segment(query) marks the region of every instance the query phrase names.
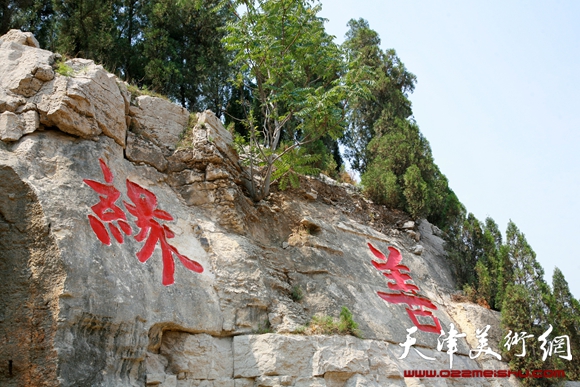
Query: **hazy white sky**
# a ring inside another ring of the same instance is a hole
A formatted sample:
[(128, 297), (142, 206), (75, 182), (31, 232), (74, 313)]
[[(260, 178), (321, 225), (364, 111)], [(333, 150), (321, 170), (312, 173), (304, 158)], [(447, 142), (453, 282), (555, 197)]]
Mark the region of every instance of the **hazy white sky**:
[(352, 18), (364, 18), (381, 37), (383, 49), (394, 48), (405, 65), (419, 80), (411, 98), (415, 119), (431, 145), (435, 160), (463, 204), (481, 220), (490, 215), (504, 232), (510, 218), (524, 234), (544, 268), (549, 284), (555, 265), (562, 270), (576, 299), (580, 297), (580, 255), (576, 238), (580, 239), (580, 151), (580, 2), (571, 0), (554, 2), (529, 0), (494, 1), (378, 0), (322, 0), (322, 16), (328, 19), (327, 31), (343, 42), (347, 21)]

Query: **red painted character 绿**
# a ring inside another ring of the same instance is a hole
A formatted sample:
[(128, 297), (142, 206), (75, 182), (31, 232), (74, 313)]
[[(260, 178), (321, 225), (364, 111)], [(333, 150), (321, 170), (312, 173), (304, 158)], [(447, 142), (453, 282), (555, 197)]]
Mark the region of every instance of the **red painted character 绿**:
[[(113, 175), (111, 171), (103, 160), (99, 159), (100, 166), (103, 173), (106, 184), (88, 179), (82, 181), (99, 194), (100, 200), (97, 204), (91, 207), (96, 216), (89, 214), (88, 216), (90, 224), (97, 237), (103, 244), (111, 245), (111, 239), (104, 222), (108, 225), (110, 232), (117, 241), (122, 244), (124, 241), (123, 236), (119, 228), (127, 235), (131, 235), (132, 231), (131, 227), (127, 222), (126, 214), (114, 203), (120, 198), (121, 194), (113, 185)], [(114, 223), (117, 222), (118, 226)]]
[[(386, 262), (381, 262), (371, 261), (374, 266), (384, 274), (389, 280), (388, 287), (397, 293), (376, 292), (382, 299), (390, 303), (399, 304), (407, 304), (406, 311), (416, 327), (422, 331), (440, 334), (441, 330), (441, 326), (439, 320), (429, 311), (424, 309), (425, 307), (430, 309), (437, 310), (437, 307), (428, 299), (416, 294), (419, 289), (416, 285), (407, 283), (408, 280), (412, 280), (411, 276), (407, 273), (401, 271), (410, 272), (408, 267), (400, 264), (402, 257), (401, 253), (395, 248), (391, 246), (388, 247), (389, 251), (388, 259), (384, 254), (369, 243), (367, 244), (374, 256), (381, 260)], [(427, 317), (433, 319), (434, 325), (428, 324), (423, 324), (419, 322), (417, 316)]]
[(153, 193), (133, 182), (127, 180), (127, 195), (134, 205), (124, 202), (127, 209), (131, 214), (137, 218), (136, 225), (141, 231), (134, 237), (139, 243), (147, 238), (143, 247), (136, 255), (140, 262), (145, 262), (151, 257), (158, 242), (160, 243), (163, 267), (162, 280), (163, 285), (170, 285), (174, 283), (174, 276), (175, 266), (172, 254), (175, 254), (186, 268), (199, 273), (203, 272), (203, 267), (198, 263), (179, 253), (177, 249), (166, 241), (174, 237), (174, 233), (165, 225), (161, 225), (156, 219), (171, 221), (173, 217), (165, 211), (157, 209), (157, 198)]

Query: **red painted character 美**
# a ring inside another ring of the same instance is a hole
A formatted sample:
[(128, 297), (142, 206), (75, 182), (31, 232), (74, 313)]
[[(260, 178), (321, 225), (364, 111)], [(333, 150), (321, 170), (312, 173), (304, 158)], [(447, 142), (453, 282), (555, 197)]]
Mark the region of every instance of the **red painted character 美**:
[[(96, 216), (89, 214), (88, 216), (91, 226), (97, 237), (103, 244), (110, 245), (112, 241), (105, 225), (106, 223), (110, 231), (114, 238), (120, 243), (124, 243), (123, 235), (119, 228), (127, 235), (131, 235), (132, 231), (131, 227), (127, 222), (126, 214), (114, 203), (120, 198), (121, 194), (113, 185), (113, 175), (111, 171), (103, 160), (99, 159), (101, 169), (103, 173), (106, 184), (88, 179), (83, 180), (86, 184), (99, 194), (100, 200), (97, 204), (91, 207)], [(117, 222), (118, 226), (114, 223)]]
[(136, 217), (136, 224), (140, 231), (134, 238), (140, 242), (147, 238), (144, 245), (140, 251), (136, 254), (139, 261), (144, 262), (150, 258), (158, 242), (160, 243), (163, 267), (162, 280), (163, 285), (170, 285), (174, 283), (174, 276), (175, 266), (172, 254), (175, 254), (186, 268), (199, 273), (203, 272), (203, 267), (198, 263), (179, 253), (177, 249), (166, 241), (174, 237), (174, 233), (165, 225), (161, 225), (156, 219), (171, 221), (173, 217), (165, 211), (157, 209), (157, 198), (153, 193), (133, 182), (127, 180), (127, 195), (134, 205), (124, 202), (127, 209), (132, 215)]
[[(413, 279), (408, 273), (410, 270), (407, 266), (401, 265), (402, 255), (396, 248), (389, 246), (389, 253), (388, 258), (380, 251), (369, 243), (367, 244), (374, 256), (385, 262), (370, 261), (379, 270), (390, 280), (388, 284), (388, 288), (396, 292), (394, 293), (376, 292), (382, 299), (390, 303), (399, 304), (407, 304), (406, 311), (416, 327), (422, 331), (440, 334), (441, 330), (441, 326), (439, 320), (434, 316), (432, 312), (423, 308), (428, 308), (437, 311), (437, 307), (429, 299), (417, 295), (418, 287), (406, 282)], [(434, 325), (428, 324), (423, 324), (419, 322), (417, 316), (422, 316), (432, 319)]]

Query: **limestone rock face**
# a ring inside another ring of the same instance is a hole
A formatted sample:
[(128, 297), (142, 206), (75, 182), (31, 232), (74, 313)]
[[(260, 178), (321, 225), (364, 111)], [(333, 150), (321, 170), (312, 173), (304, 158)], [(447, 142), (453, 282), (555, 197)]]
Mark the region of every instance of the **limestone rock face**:
[(31, 32), (23, 32), (16, 29), (12, 29), (0, 38), (4, 41), (9, 42), (14, 42), (19, 44), (28, 46), (36, 48), (40, 48), (39, 44), (37, 40)]
[(165, 171), (167, 167), (167, 162), (163, 155), (163, 153), (159, 147), (152, 143), (143, 139), (138, 135), (129, 132), (127, 138), (126, 157), (130, 160), (137, 163), (141, 162), (150, 165), (161, 172)]
[[(14, 77), (0, 76), (0, 364), (12, 364), (12, 376), (5, 368), (0, 370), (0, 386), (204, 386), (208, 387), (305, 386), (499, 386), (518, 385), (513, 379), (450, 379), (405, 377), (405, 370), (444, 369), (505, 369), (506, 363), (487, 357), (470, 359), (470, 350), (478, 344), (475, 331), (490, 324), (489, 346), (496, 352), (502, 335), (497, 314), (477, 305), (454, 302), (451, 297), (455, 284), (446, 259), (440, 231), (423, 219), (410, 224), (407, 217), (390, 213), (381, 224), (364, 217), (386, 210), (362, 198), (351, 188), (304, 177), (302, 190), (273, 191), (267, 200), (255, 204), (243, 193), (244, 170), (232, 145), (231, 135), (212, 112), (201, 112), (188, 128), (189, 112), (165, 100), (141, 95), (132, 101), (124, 85), (91, 61), (76, 59), (66, 62), (73, 75), (49, 74), (51, 53), (15, 42), (0, 42), (0, 65)], [(377, 269), (381, 253), (389, 254), (389, 247), (398, 249), (421, 298), (429, 300), (428, 314), (413, 322), (405, 305), (388, 300), (393, 291), (384, 272)], [(302, 335), (314, 315), (338, 317), (344, 305), (351, 311), (363, 337)], [(459, 339), (453, 356), (437, 348), (440, 331), (436, 332), (435, 320), (447, 334), (454, 327), (467, 336)], [(403, 345), (412, 334), (417, 343), (405, 356)], [(26, 60), (20, 67), (18, 58), (40, 58), (37, 62)], [(411, 332), (418, 324), (432, 328)]]
[(159, 98), (144, 95), (136, 98), (136, 106), (132, 106), (130, 111), (132, 118), (132, 130), (152, 142), (159, 147), (164, 148), (170, 151), (174, 150), (179, 140), (181, 135), (187, 126), (189, 119), (189, 112), (185, 109), (166, 100)]
[(39, 114), (35, 111), (28, 111), (18, 115), (8, 111), (6, 111), (0, 115), (0, 140), (5, 141), (18, 141), (23, 135), (31, 133), (39, 128)]
[(38, 43), (32, 34), (16, 30), (12, 30), (0, 38), (0, 113), (8, 112), (23, 116), (3, 115), (0, 139), (4, 141), (16, 141), (23, 135), (31, 133), (41, 127), (56, 127), (64, 132), (86, 138), (93, 138), (102, 133), (114, 139), (120, 145), (124, 147), (127, 127), (126, 110), (126, 101), (114, 76), (92, 61), (83, 59), (73, 59), (64, 63), (65, 68), (69, 68), (69, 75), (65, 76), (56, 74), (53, 68), (57, 55), (45, 50), (38, 48)]
[(30, 97), (38, 92), (45, 82), (54, 78), (54, 73), (51, 66), (54, 61), (55, 55), (51, 52), (34, 47), (27, 46), (13, 41), (5, 41), (4, 38), (0, 38), (0, 88), (6, 90), (2, 93), (10, 92), (25, 97)]
[(4, 111), (15, 112), (18, 107), (25, 104), (26, 102), (25, 98), (17, 95), (7, 90), (0, 86), (0, 111)]
[(71, 59), (64, 64), (70, 66), (73, 73), (72, 77), (58, 75), (55, 80), (44, 85), (37, 96), (33, 100), (36, 104), (41, 116), (41, 123), (47, 126), (55, 126), (63, 131), (80, 137), (91, 138), (103, 133), (112, 138), (121, 146), (125, 145), (126, 128), (125, 111), (125, 102), (114, 78), (107, 73), (100, 65), (95, 65), (93, 61), (81, 59)]

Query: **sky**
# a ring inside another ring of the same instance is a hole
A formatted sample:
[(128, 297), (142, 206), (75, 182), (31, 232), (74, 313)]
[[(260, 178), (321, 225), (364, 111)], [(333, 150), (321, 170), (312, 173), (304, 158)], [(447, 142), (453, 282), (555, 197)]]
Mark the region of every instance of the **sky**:
[(549, 284), (556, 265), (563, 272), (575, 297), (580, 299), (580, 251), (576, 251), (580, 237), (580, 151), (580, 1), (504, 1), (372, 0), (322, 0), (322, 17), (327, 18), (326, 28), (339, 44), (343, 42), (348, 20), (362, 18), (380, 35), (382, 49), (394, 48), (407, 69), (417, 76), (417, 85), (410, 97), (416, 122), (430, 143), (436, 164), (449, 180), (449, 184), (466, 208), (482, 221), (490, 215), (504, 233), (510, 219), (516, 224), (536, 253)]

